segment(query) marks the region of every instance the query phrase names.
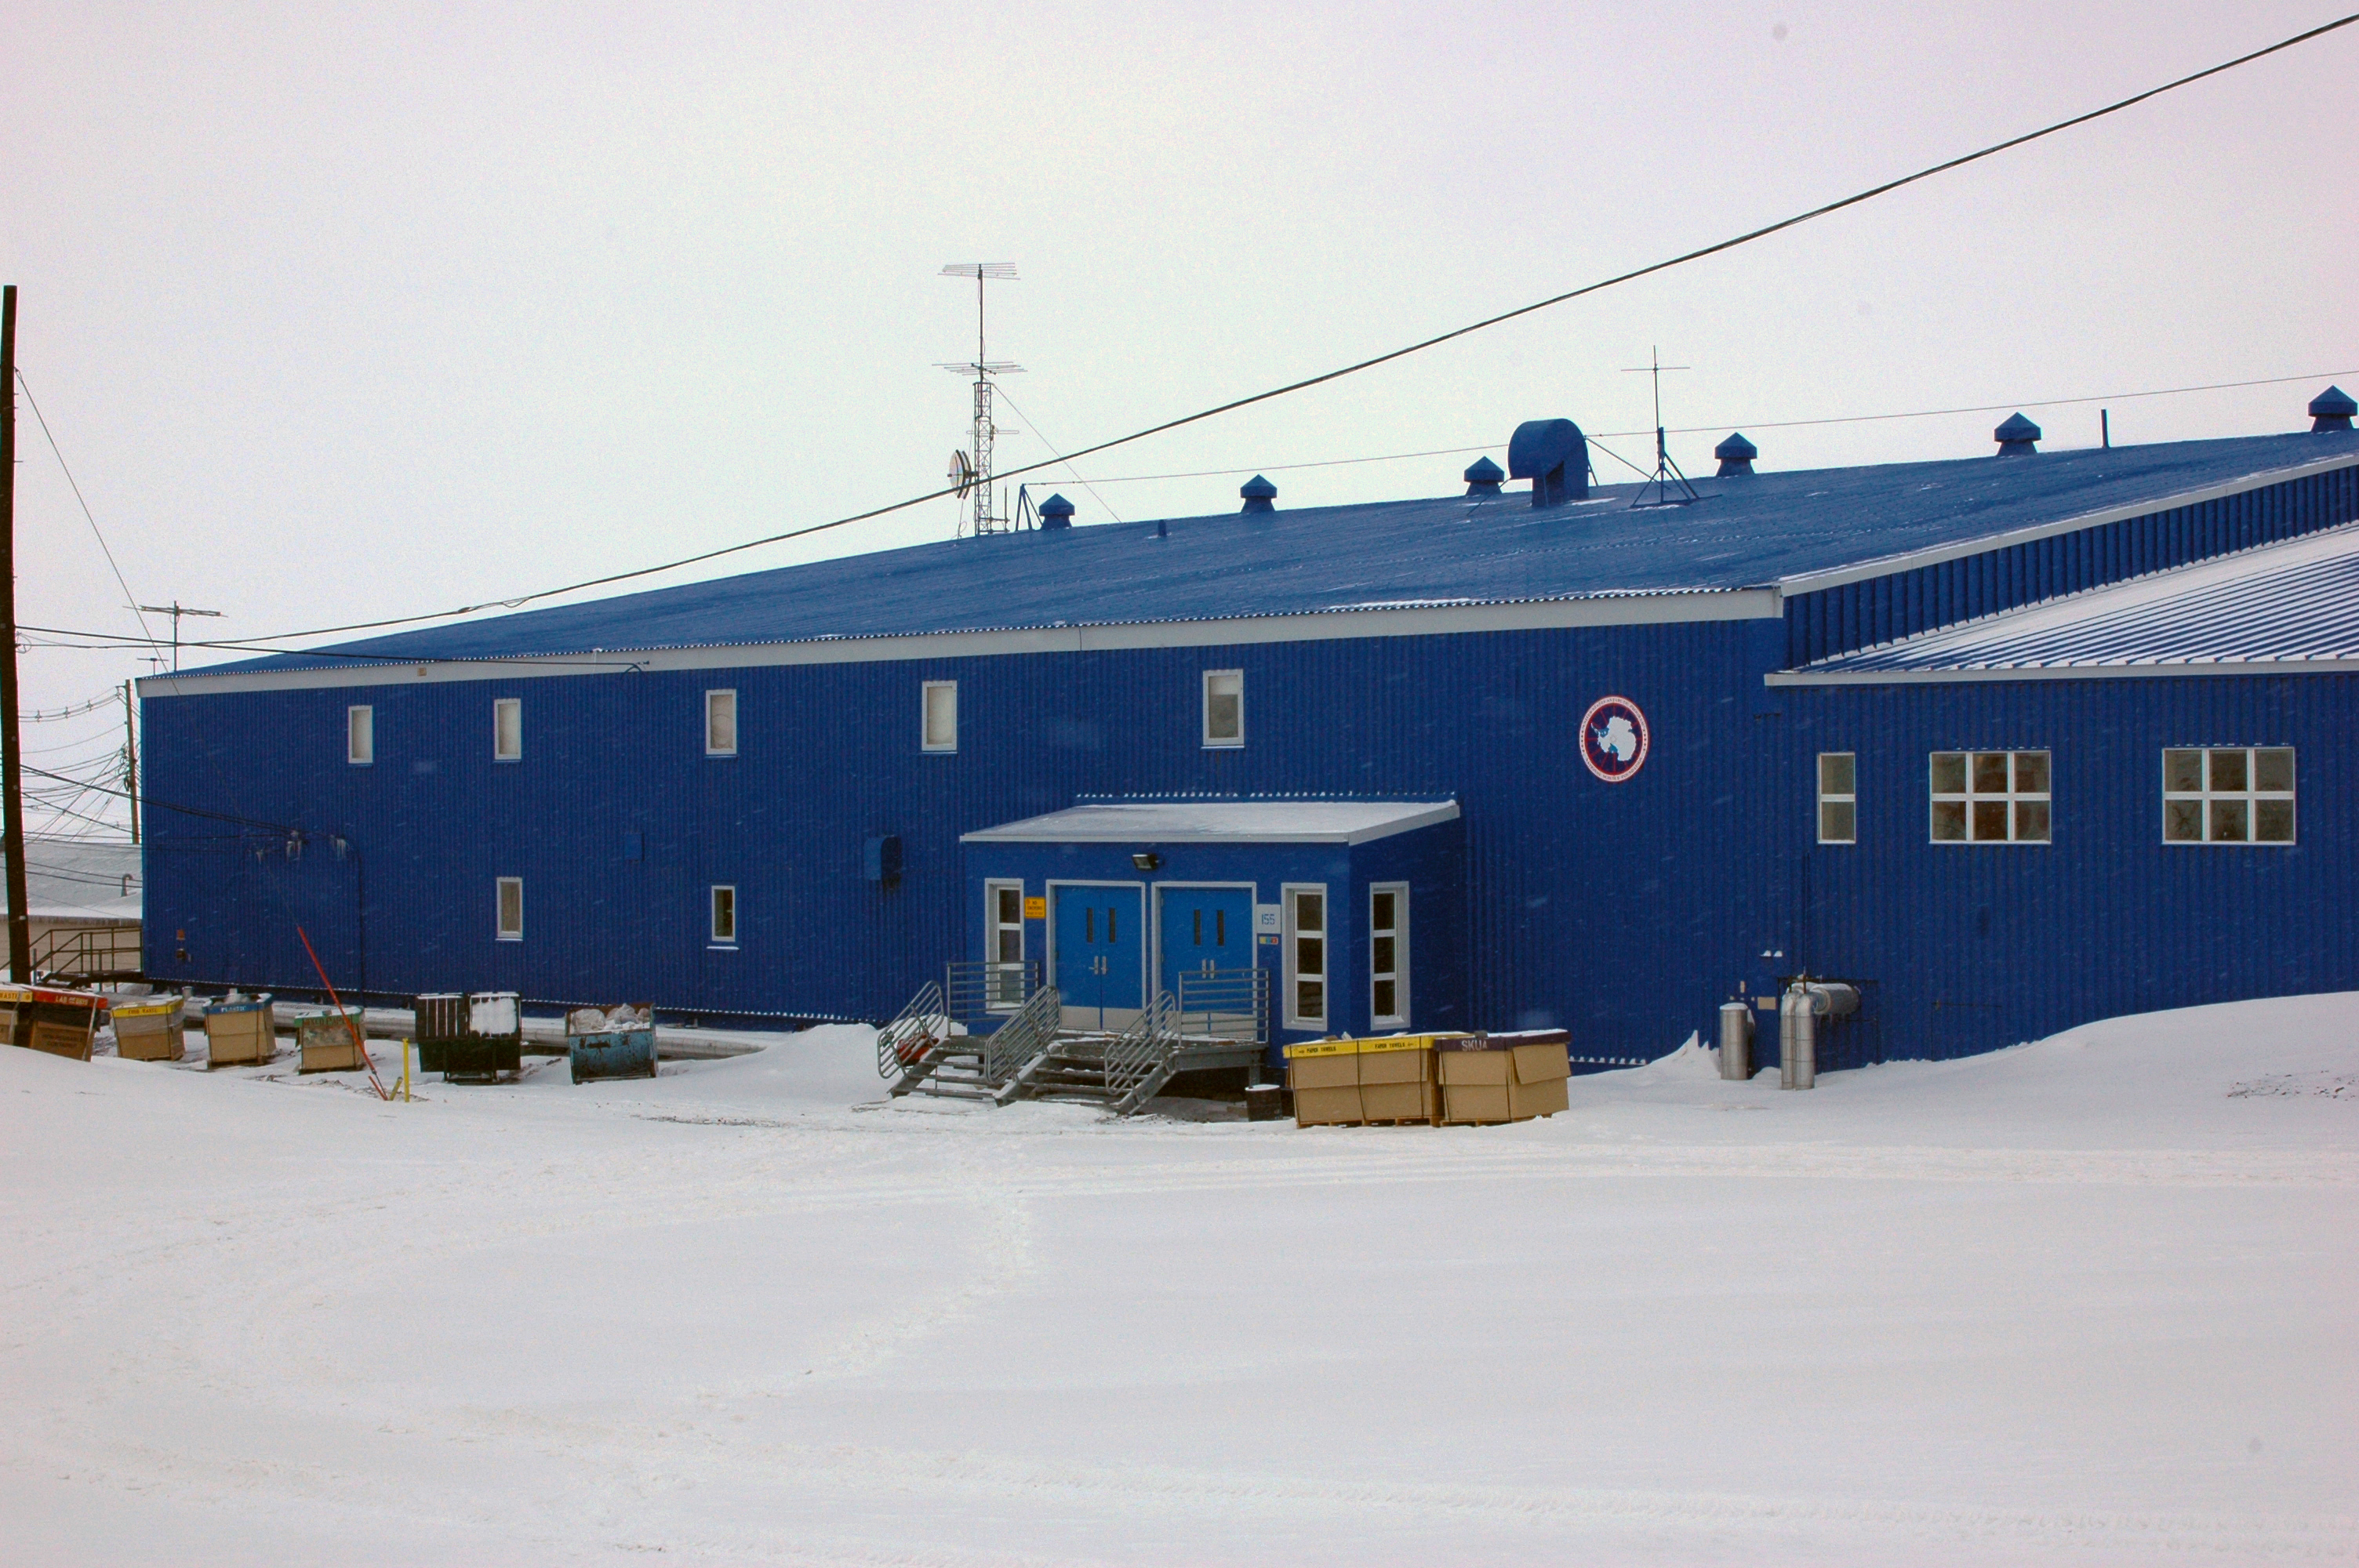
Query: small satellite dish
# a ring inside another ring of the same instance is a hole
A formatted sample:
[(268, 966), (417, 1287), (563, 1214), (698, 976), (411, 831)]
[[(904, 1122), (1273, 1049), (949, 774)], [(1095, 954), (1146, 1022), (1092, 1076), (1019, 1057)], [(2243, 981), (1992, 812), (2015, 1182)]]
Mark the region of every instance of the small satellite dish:
[(965, 494), (973, 483), (973, 465), (964, 450), (953, 449), (945, 476), (962, 495)]

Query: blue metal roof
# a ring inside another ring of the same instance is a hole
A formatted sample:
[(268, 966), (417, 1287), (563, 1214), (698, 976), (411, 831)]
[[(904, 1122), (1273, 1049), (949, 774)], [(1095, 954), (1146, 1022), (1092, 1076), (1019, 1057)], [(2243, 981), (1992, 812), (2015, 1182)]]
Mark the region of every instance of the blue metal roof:
[(1812, 664), (1782, 677), (1788, 682), (1816, 676), (1864, 678), (1908, 673), (2022, 672), (2359, 660), (2359, 523), (2086, 591)]
[(2359, 433), (2303, 434), (2042, 453), (2034, 460), (1969, 460), (1762, 474), (1736, 481), (1695, 481), (1705, 500), (1685, 508), (1629, 511), (1630, 486), (1594, 489), (1589, 501), (1535, 511), (1527, 494), (1445, 498), (1169, 520), (1094, 525), (955, 540), (827, 560), (217, 666), (215, 671), (350, 667), (354, 654), (395, 662), (751, 644), (816, 639), (1306, 613), (1369, 607), (1495, 602), (1746, 588), (2151, 503), (2322, 460), (2359, 459)]

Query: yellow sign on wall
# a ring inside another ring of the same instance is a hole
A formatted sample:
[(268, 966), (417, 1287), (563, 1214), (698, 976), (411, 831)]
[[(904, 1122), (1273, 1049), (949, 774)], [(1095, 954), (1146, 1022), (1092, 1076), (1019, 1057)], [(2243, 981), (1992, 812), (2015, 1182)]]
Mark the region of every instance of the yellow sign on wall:
[(1027, 896), (1024, 901), (1024, 914), (1027, 919), (1045, 919), (1047, 915), (1047, 900), (1045, 896), (1039, 897)]

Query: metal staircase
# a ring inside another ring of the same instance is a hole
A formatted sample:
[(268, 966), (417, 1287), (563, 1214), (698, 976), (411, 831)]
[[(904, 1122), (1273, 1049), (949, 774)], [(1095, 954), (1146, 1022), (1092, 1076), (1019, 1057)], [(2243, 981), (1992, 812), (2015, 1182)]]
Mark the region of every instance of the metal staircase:
[(942, 984), (929, 982), (878, 1035), (878, 1068), (894, 1098), (915, 1093), (1007, 1104), (1021, 1098), (1101, 1104), (1119, 1117), (1139, 1110), (1181, 1072), (1217, 1067), (1258, 1067), (1267, 1033), (1267, 972), (1253, 968), (1182, 974), (1179, 997), (1159, 991), (1129, 1027), (1114, 1033), (1061, 1030), (1062, 1000), (1055, 988), (1040, 985), (1032, 966), (970, 964), (949, 966)]

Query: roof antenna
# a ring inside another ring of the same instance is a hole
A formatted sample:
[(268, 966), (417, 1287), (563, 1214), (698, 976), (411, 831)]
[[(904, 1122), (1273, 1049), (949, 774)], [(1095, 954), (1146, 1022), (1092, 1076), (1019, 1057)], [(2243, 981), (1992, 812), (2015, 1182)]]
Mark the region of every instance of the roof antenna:
[(981, 535), (1015, 530), (1016, 521), (1002, 509), (995, 514), (993, 503), (993, 449), (997, 431), (993, 411), (995, 374), (1020, 373), (1023, 367), (1012, 362), (988, 361), (984, 345), (984, 287), (987, 281), (1018, 281), (1014, 263), (945, 264), (940, 276), (973, 278), (977, 285), (977, 354), (973, 362), (939, 364), (939, 368), (974, 375), (971, 449), (953, 452), (946, 475), (961, 498), (970, 502), (959, 530)]
[[(1660, 365), (1658, 346), (1651, 348), (1649, 367), (1625, 367), (1625, 373), (1648, 373), (1652, 376), (1658, 460), (1654, 471), (1641, 484), (1631, 503), (1631, 509), (1689, 505), (1702, 499), (1668, 453), (1660, 404), (1660, 374), (1665, 371), (1684, 371), (1692, 367)], [(1670, 487), (1675, 481), (1680, 494), (1673, 495)], [(1651, 488), (1654, 499), (1648, 499)]]

